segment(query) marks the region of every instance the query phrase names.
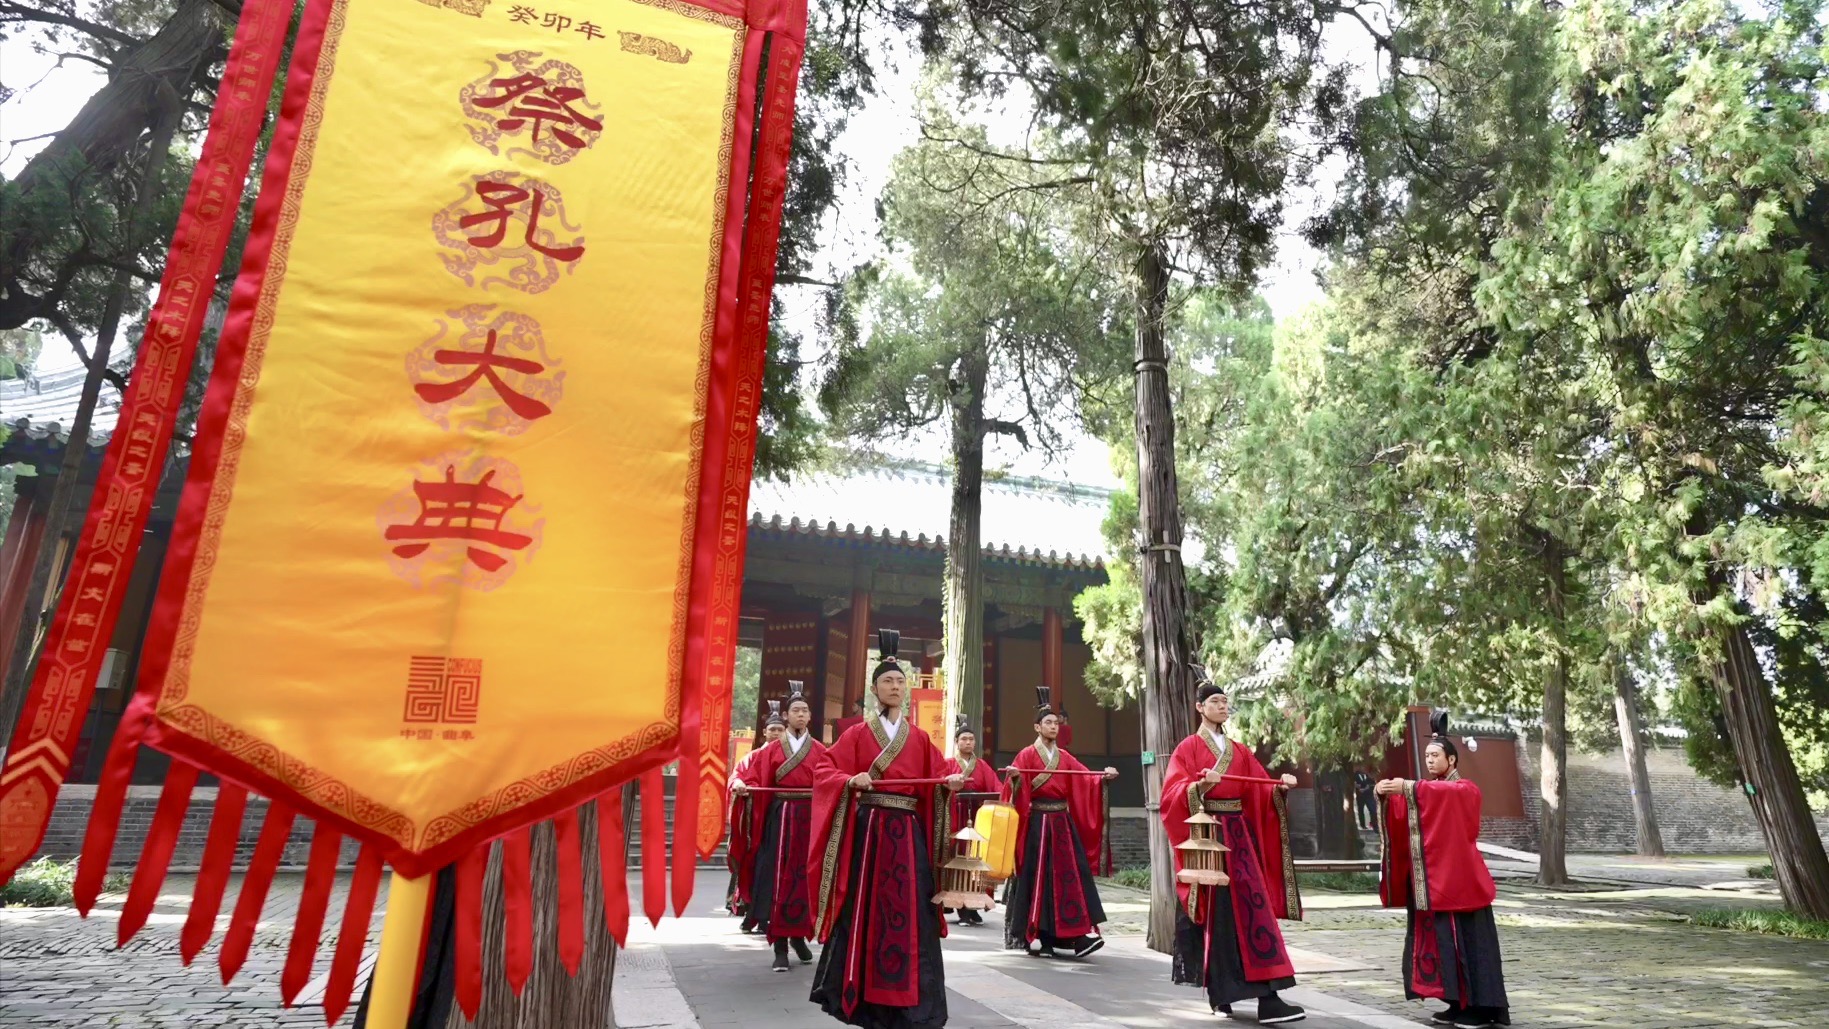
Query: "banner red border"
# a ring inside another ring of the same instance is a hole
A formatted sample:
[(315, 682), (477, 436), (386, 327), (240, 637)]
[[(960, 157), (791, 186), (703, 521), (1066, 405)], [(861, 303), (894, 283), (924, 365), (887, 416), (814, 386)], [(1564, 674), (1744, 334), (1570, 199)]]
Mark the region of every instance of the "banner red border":
[[(259, 299), (272, 265), (272, 246), (297, 154), (299, 135), (323, 55), (326, 27), (345, 0), (310, 0), (306, 9), (242, 269), (237, 280), (200, 423), (198, 437), (146, 643), (141, 681), (156, 695), (166, 682), (203, 529)], [(396, 869), (413, 878), (445, 865), (479, 843), (567, 810), (678, 756), (696, 767), (700, 733), (685, 734), (472, 826), (423, 851), (412, 851), (393, 839), (323, 808), (283, 781), (195, 737), (155, 722), (145, 738), (149, 746), (200, 765), (228, 780), (287, 803), (349, 835), (376, 845)], [(687, 623), (688, 655), (681, 682), (683, 720), (704, 694), (703, 664), (690, 656), (704, 653), (711, 593), (740, 591), (740, 550), (734, 582), (711, 574), (707, 555), (718, 540), (704, 536), (703, 521), (697, 537)], [(706, 440), (727, 438), (732, 431), (728, 395), (719, 407), (716, 392), (729, 378), (717, 370), (735, 363), (731, 339), (714, 337), (712, 397), (708, 402)], [(707, 460), (701, 465), (700, 497), (727, 500), (731, 485), (728, 462)], [(765, 226), (741, 218), (726, 220), (722, 260), (741, 250), (747, 228), (751, 241)], [(747, 146), (734, 147), (730, 181), (734, 193), (748, 179)], [(723, 291), (730, 269), (721, 265), (717, 325), (735, 320), (724, 308), (739, 298)], [(674, 0), (740, 18), (746, 12), (720, 0)], [(747, 11), (779, 26), (785, 17), (779, 4), (764, 1)], [(747, 463), (740, 488), (747, 494)], [(771, 241), (777, 225), (765, 227)]]
[(0, 883), (40, 847), (94, 694), (107, 643), (113, 637), (166, 460), (216, 276), (231, 236), (292, 18), (287, 5), (244, 5), (229, 51), (218, 100), (173, 233), (158, 298), (148, 320), (116, 429), (103, 458), (75, 555), (0, 778)]

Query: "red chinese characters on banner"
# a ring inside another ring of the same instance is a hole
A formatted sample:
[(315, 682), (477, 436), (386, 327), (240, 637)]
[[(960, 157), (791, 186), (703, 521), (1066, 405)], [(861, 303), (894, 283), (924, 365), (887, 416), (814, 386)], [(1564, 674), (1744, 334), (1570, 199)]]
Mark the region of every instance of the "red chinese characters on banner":
[(418, 588), (453, 584), (488, 592), (501, 586), (537, 552), (544, 524), (535, 507), (525, 501), (518, 469), (509, 461), (467, 454), (454, 454), (426, 464), (415, 474), (409, 487), (391, 496), (376, 516), (384, 539), (391, 544), (390, 565), (396, 575)]
[(495, 155), (524, 154), (553, 165), (565, 164), (599, 140), (603, 127), (598, 106), (587, 98), (582, 73), (574, 65), (558, 60), (543, 60), (538, 52), (516, 51), (503, 55), (491, 73), (464, 86), (458, 95), (473, 140)]
[(558, 282), (562, 268), (568, 272), (586, 253), (585, 240), (577, 227), (566, 220), (561, 192), (541, 180), (502, 170), (475, 178), (464, 187), (462, 197), (433, 216), (433, 234), (447, 252), (440, 256), (447, 269), (470, 286), (485, 287), (498, 283), (531, 294), (543, 292)]
[(565, 375), (559, 360), (548, 354), (539, 324), (530, 316), (509, 312), (495, 313), (495, 306), (477, 303), (447, 313), (459, 322), (456, 339), (451, 337), (455, 327), (441, 321), (438, 333), (406, 356), (406, 371), (423, 415), (446, 431), (480, 431), (512, 436), (526, 432), (537, 420), (549, 416), (562, 398)]

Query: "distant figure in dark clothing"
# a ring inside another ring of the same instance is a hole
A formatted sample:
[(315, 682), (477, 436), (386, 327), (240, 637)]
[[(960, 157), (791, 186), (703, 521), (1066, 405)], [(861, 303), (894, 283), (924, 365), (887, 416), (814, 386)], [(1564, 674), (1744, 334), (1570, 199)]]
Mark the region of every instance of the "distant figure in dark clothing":
[(1356, 798), (1356, 820), (1359, 828), (1369, 830), (1377, 828), (1376, 817), (1377, 805), (1374, 791), (1376, 786), (1373, 779), (1365, 770), (1358, 770), (1353, 773)]

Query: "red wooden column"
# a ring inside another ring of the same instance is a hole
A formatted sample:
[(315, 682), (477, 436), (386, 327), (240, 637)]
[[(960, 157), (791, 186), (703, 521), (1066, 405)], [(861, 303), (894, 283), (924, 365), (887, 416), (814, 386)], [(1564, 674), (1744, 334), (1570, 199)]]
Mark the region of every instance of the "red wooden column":
[(983, 723), (978, 727), (979, 753), (988, 758), (995, 750), (997, 716), (998, 666), (998, 639), (994, 633), (987, 631), (984, 644), (983, 699)]
[(863, 589), (854, 589), (851, 604), (846, 672), (847, 682), (844, 718), (854, 717), (856, 701), (865, 697), (868, 691), (870, 611), (870, 593)]
[[(1050, 689), (1050, 703), (1057, 712), (1063, 709), (1064, 697), (1062, 690), (1062, 665), (1064, 642), (1063, 623), (1058, 609), (1052, 606), (1044, 609), (1042, 658), (1043, 684)], [(1062, 727), (1058, 742), (1063, 747), (1072, 749), (1072, 730), (1069, 724)]]
[(1042, 685), (1049, 689), (1053, 704), (1058, 710), (1061, 700), (1062, 659), (1064, 643), (1063, 623), (1057, 608), (1049, 607), (1044, 610), (1042, 648)]

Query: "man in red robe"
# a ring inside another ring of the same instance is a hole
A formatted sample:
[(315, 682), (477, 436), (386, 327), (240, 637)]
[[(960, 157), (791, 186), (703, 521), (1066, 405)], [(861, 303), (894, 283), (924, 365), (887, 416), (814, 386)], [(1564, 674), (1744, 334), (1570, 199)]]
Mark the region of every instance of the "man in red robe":
[(1478, 847), (1482, 796), (1478, 786), (1458, 773), (1458, 749), (1448, 736), (1447, 711), (1432, 713), (1432, 738), (1425, 750), (1426, 782), (1387, 778), (1375, 788), (1382, 800), (1380, 826), (1383, 849), (1380, 895), (1385, 907), (1406, 906), (1407, 926), (1402, 969), (1405, 992), (1408, 998), (1432, 997), (1447, 1001), (1447, 1009), (1432, 1015), (1434, 1021), (1468, 1029), (1509, 1024), (1509, 1008), (1492, 904), (1497, 890)]
[(750, 798), (737, 790), (744, 771), (756, 761), (763, 748), (779, 739), (785, 731), (785, 718), (772, 702), (764, 726), (764, 741), (762, 747), (753, 748), (733, 767), (727, 783), (730, 790), (726, 860), (730, 872), (726, 908), (728, 913), (744, 917), (740, 929), (746, 934), (756, 932), (757, 922), (751, 915), (749, 894), (743, 883), (742, 870), (747, 867), (752, 857), (751, 839), (757, 829), (752, 823), (752, 807)]
[[(973, 823), (978, 808), (986, 801), (996, 797), (1000, 790), (1000, 782), (990, 763), (979, 758), (976, 751), (977, 737), (965, 716), (959, 715), (955, 730), (955, 757), (947, 759), (944, 770), (948, 774), (960, 774), (963, 779), (962, 789), (952, 797), (951, 826), (954, 832)], [(983, 917), (977, 910), (965, 908), (958, 911), (960, 925), (974, 926), (983, 925)]]
[(958, 790), (964, 778), (945, 772), (945, 758), (906, 713), (907, 672), (895, 659), (897, 633), (880, 632), (882, 659), (870, 676), (877, 710), (842, 735), (818, 760), (815, 769), (813, 850), (809, 866), (817, 881), (815, 926), (823, 947), (809, 999), (842, 1023), (878, 1029), (938, 1029), (948, 1020), (940, 942), (947, 930), (935, 898), (934, 846), (947, 836), (949, 800), (936, 786)]
[(810, 737), (811, 708), (798, 681), (791, 681), (786, 713), (786, 733), (766, 746), (739, 776), (732, 790), (747, 795), (753, 786), (768, 789), (751, 800), (755, 823), (763, 826), (753, 845), (753, 858), (744, 868), (742, 893), (750, 898), (754, 917), (774, 948), (774, 972), (789, 971), (788, 948), (805, 964), (814, 960), (808, 942), (814, 931), (806, 858), (810, 848), (813, 772), (825, 747)]
[(1016, 755), (1002, 792), (1003, 800), (1017, 809), (1022, 832), (1014, 875), (1006, 892), (1005, 948), (1053, 958), (1062, 949), (1077, 958), (1091, 954), (1105, 945), (1097, 926), (1106, 919), (1093, 877), (1095, 869), (1104, 872), (1105, 783), (1118, 776), (1115, 768), (1094, 774), (1057, 743), (1062, 722), (1049, 703), (1048, 687), (1040, 687), (1035, 725), (1036, 741)]
[[(1285, 793), (1296, 780), (1287, 774), (1275, 785), (1251, 750), (1228, 739), (1222, 731), (1229, 712), (1227, 694), (1203, 675), (1196, 695), (1200, 729), (1177, 746), (1165, 775), (1159, 809), (1172, 845), (1178, 847), (1191, 836), (1187, 818), (1202, 811), (1218, 821), (1228, 884), (1213, 886), (1178, 882), (1179, 905), (1173, 954), (1173, 982), (1203, 987), (1213, 1010), (1230, 1015), (1233, 1002), (1256, 998), (1259, 1024), (1280, 1024), (1304, 1019), (1305, 1010), (1282, 999), (1277, 991), (1294, 986), (1293, 966), (1276, 919), (1300, 919), (1301, 905), (1288, 841)], [(1181, 870), (1183, 852), (1176, 850), (1177, 872)]]

